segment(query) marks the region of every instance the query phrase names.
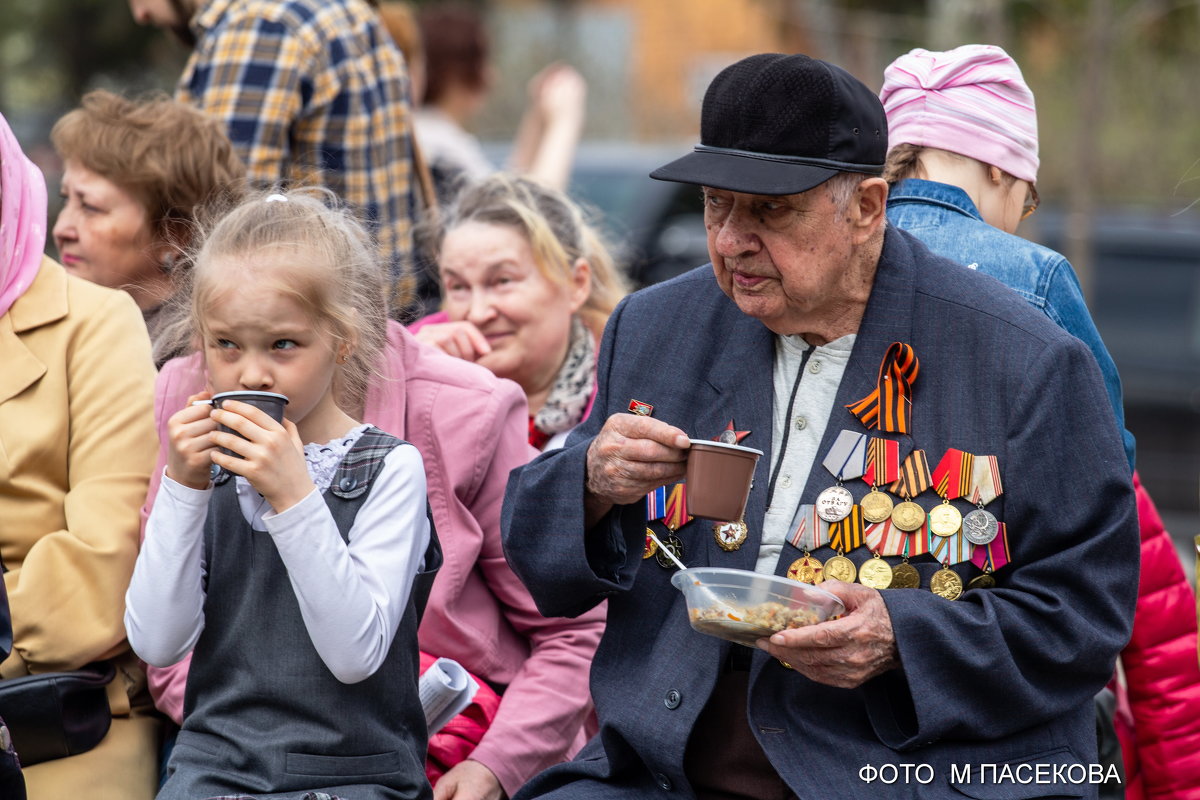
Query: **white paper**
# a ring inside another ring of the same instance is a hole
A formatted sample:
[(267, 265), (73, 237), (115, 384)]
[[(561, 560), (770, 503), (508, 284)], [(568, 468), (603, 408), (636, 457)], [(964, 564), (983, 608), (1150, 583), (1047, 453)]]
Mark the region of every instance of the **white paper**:
[(431, 735), (437, 732), (451, 719), (469, 705), (479, 687), (475, 681), (465, 669), (455, 661), (447, 658), (438, 658), (421, 677), (419, 683), (419, 698), (426, 717), (428, 732)]

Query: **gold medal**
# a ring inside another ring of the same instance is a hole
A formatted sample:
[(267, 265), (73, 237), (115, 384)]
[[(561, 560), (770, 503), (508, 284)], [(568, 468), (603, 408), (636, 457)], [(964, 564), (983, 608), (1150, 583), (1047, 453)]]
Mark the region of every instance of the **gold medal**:
[(647, 559), (655, 555), (658, 549), (658, 546), (651, 534), (651, 529), (647, 528), (644, 551), (643, 555), (643, 559)]
[(860, 502), (864, 519), (872, 523), (878, 523), (887, 520), (893, 513), (894, 504), (890, 496), (873, 487), (871, 491), (862, 498)]
[(952, 536), (962, 528), (962, 515), (957, 508), (945, 501), (929, 511), (929, 525), (930, 531), (939, 536), (944, 537)]
[(725, 551), (730, 552), (738, 550), (746, 540), (748, 535), (748, 529), (744, 521), (713, 523), (714, 537), (718, 545)]
[(954, 600), (962, 594), (963, 588), (962, 580), (955, 572), (944, 566), (931, 576), (930, 585), (930, 591), (948, 600)]
[(870, 559), (863, 563), (859, 569), (859, 582), (868, 587), (881, 590), (889, 587), (893, 578), (893, 570), (885, 561), (876, 554)]
[(987, 571), (969, 581), (966, 587), (967, 590), (976, 589), (989, 589), (995, 587), (996, 582), (991, 572)]
[(911, 589), (919, 588), (920, 584), (920, 573), (905, 559), (902, 563), (892, 568), (891, 582), (889, 588), (896, 589), (902, 589), (906, 588)]
[(824, 567), (825, 579), (835, 579), (849, 583), (854, 582), (857, 575), (857, 570), (853, 562), (844, 556), (839, 554), (826, 561)]
[[(679, 561), (683, 561), (683, 551), (681, 539), (672, 532), (665, 536), (659, 538), (663, 549), (670, 550), (676, 557)], [(657, 550), (654, 557), (662, 568), (672, 569), (676, 568), (674, 562), (661, 550)]]
[(813, 585), (821, 583), (824, 578), (822, 561), (806, 553), (800, 558), (795, 560), (789, 567), (787, 571), (787, 577), (796, 581)]
[(925, 520), (925, 513), (921, 506), (910, 500), (905, 500), (894, 507), (891, 516), (892, 520), (896, 527), (903, 531), (910, 532), (920, 529)]

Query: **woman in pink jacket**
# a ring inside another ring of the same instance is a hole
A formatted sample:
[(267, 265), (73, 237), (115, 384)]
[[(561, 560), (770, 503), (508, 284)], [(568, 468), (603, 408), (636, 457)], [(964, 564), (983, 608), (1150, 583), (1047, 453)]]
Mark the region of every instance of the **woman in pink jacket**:
[[(498, 379), (486, 369), (420, 343), (397, 323), (390, 323), (388, 343), (379, 375), (368, 390), (362, 419), (415, 445), (422, 454), (427, 472), (428, 496), (444, 555), (418, 634), (423, 652), (453, 659), (503, 693), (493, 721), (469, 757), (452, 768), (435, 784), (435, 800), (494, 798), (512, 794), (537, 771), (572, 756), (583, 744), (583, 723), (591, 708), (588, 681), (591, 660), (604, 626), (603, 607), (574, 619), (543, 618), (529, 594), (508, 566), (501, 549), (499, 519), (508, 473), (536, 454), (527, 442), (527, 414), (524, 394), (514, 382)], [(155, 412), (161, 441), (166, 443), (165, 425), (169, 416), (206, 385), (200, 358), (195, 354), (167, 362), (158, 377)], [(179, 722), (189, 660), (166, 669), (150, 669), (151, 688), (159, 708)], [(156, 493), (166, 455), (162, 448), (146, 506), (148, 511)]]

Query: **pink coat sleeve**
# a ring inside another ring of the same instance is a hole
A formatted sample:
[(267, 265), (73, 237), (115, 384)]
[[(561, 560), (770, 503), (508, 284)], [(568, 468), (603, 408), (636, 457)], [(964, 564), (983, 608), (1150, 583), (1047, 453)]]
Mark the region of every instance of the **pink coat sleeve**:
[(1141, 796), (1149, 800), (1200, 800), (1200, 667), (1197, 663), (1197, 628), (1195, 597), (1171, 539), (1153, 502), (1135, 474), (1135, 485), (1141, 533), (1141, 575), (1132, 637), (1121, 656), (1133, 729), (1121, 730), (1128, 779), (1141, 785)]
[[(156, 467), (151, 474), (147, 498), (141, 513), (143, 537), (145, 532), (145, 524), (157, 493), (166, 462), (169, 443), (166, 432), (168, 418), (186, 403), (188, 397), (204, 388), (204, 380), (199, 354), (171, 360), (164, 365), (157, 378), (155, 390), (155, 421), (160, 443)], [(189, 654), (186, 658), (171, 667), (161, 668), (146, 665), (149, 688), (156, 707), (180, 725), (182, 721), (183, 697), (187, 674), (191, 658)]]

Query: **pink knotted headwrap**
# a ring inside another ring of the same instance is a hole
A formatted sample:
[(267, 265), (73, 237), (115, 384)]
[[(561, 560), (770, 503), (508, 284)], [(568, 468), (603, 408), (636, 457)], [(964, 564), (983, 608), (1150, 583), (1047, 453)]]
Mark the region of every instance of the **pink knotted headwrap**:
[(916, 48), (887, 66), (880, 96), (887, 116), (890, 147), (906, 143), (957, 153), (997, 167), (1018, 178), (1035, 184), (1039, 165), (1037, 125), (1034, 98), (1017, 65), (1002, 47), (973, 44), (940, 53)]
[(47, 227), (47, 188), (43, 174), (24, 153), (4, 117), (0, 114), (0, 316), (6, 314), (13, 304), (28, 288), (36, 275), (43, 256)]

